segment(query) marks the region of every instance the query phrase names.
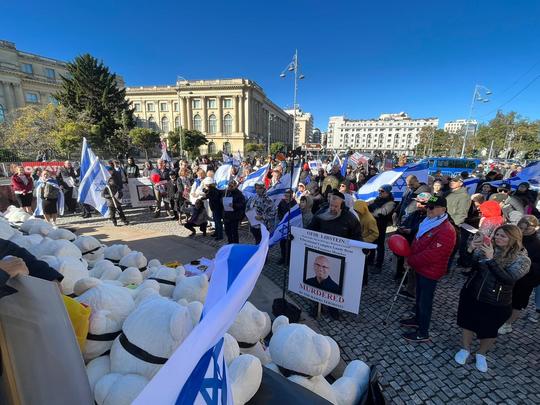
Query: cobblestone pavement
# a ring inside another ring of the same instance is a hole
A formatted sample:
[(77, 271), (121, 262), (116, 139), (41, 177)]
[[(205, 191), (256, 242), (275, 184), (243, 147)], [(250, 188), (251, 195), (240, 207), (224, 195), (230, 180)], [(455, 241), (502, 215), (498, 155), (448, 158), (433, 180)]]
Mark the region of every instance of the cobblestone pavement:
[[(464, 278), (458, 271), (440, 281), (436, 293), (430, 334), (432, 343), (414, 344), (405, 342), (401, 336), (402, 330), (397, 323), (411, 308), (413, 302), (399, 297), (386, 327), (382, 323), (398, 285), (393, 279), (390, 259), (388, 254), (381, 275), (370, 275), (369, 285), (363, 289), (360, 314), (342, 313), (342, 319), (337, 322), (324, 313), (318, 321), (320, 331), (334, 338), (340, 344), (342, 357), (346, 362), (359, 358), (371, 365), (377, 365), (382, 377), (382, 384), (385, 396), (393, 404), (540, 404), (540, 325), (521, 319), (514, 323), (514, 332), (499, 337), (495, 347), (488, 355), (489, 371), (484, 374), (476, 370), (472, 356), (464, 367), (454, 363), (453, 356), (460, 347), (461, 334), (456, 322), (458, 297)], [(126, 213), (133, 227), (183, 236), (189, 235), (189, 231), (164, 217), (155, 220), (147, 209), (127, 209)], [(280, 287), (287, 268), (277, 264), (279, 257), (279, 247), (275, 246), (270, 251), (263, 273)], [(92, 218), (85, 220), (75, 216), (62, 218), (60, 223), (78, 223), (82, 225), (98, 225), (107, 220)], [(204, 237), (199, 233), (194, 240), (218, 248), (227, 242)], [(311, 302), (293, 293), (288, 296), (305, 311), (309, 313)], [(240, 230), (241, 242), (254, 243), (245, 223)], [(526, 313), (533, 313), (532, 302)]]

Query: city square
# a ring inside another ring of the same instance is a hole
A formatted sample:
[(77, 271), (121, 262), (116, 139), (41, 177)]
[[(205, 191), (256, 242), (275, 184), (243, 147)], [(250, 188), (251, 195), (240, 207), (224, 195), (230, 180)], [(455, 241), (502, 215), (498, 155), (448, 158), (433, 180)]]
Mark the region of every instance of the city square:
[[(61, 4), (60, 8), (7, 4), (0, 32), (0, 355), (0, 403), (13, 404), (301, 404), (540, 404), (540, 198), (540, 120), (536, 96), (540, 75), (536, 43), (538, 6), (533, 1), (518, 5), (487, 3), (362, 5), (352, 1), (334, 5), (300, 2), (262, 5), (245, 2), (191, 4), (161, 3), (161, 25), (140, 30), (152, 7), (125, 3)], [(340, 20), (328, 21), (330, 8), (340, 13)]]

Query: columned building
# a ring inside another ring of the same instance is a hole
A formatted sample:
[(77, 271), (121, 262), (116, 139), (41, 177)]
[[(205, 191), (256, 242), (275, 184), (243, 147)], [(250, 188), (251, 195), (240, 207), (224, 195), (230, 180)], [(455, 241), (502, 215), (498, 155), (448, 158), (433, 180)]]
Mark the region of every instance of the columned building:
[(243, 152), (247, 143), (266, 144), (270, 137), (270, 143), (281, 141), (287, 145), (291, 143), (292, 118), (268, 98), (261, 87), (251, 80), (241, 78), (237, 79), (228, 79), (179, 81), (176, 86), (159, 86), (127, 87), (125, 96), (132, 104), (136, 120), (138, 126), (151, 128), (160, 131), (166, 136), (168, 132), (177, 129), (197, 130), (203, 133), (209, 141), (208, 145), (201, 147), (201, 153), (213, 154), (219, 151), (230, 153), (239, 151)]
[[(465, 127), (468, 120), (462, 119), (446, 122), (444, 125), (444, 131), (448, 133), (455, 134), (460, 134), (462, 135), (465, 131)], [(469, 120), (469, 124), (468, 127), (470, 131), (476, 130), (478, 124), (476, 120)]]
[(402, 112), (397, 114), (383, 114), (377, 119), (361, 119), (355, 120), (340, 116), (330, 117), (329, 121), (327, 139), (327, 148), (332, 148), (338, 150), (355, 150), (367, 152), (382, 151), (390, 151), (398, 153), (413, 153), (419, 141), (419, 132), (425, 127), (437, 129), (439, 120), (435, 118), (411, 118), (406, 113)]

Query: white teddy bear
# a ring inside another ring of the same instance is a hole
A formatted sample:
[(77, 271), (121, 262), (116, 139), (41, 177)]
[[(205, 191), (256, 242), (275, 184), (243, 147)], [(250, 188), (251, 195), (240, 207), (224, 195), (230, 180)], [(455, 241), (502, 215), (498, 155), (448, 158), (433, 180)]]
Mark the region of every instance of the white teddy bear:
[(140, 252), (135, 251), (131, 251), (126, 255), (121, 258), (118, 265), (123, 270), (124, 270), (130, 267), (134, 267), (138, 269), (141, 273), (146, 271), (148, 262), (145, 256)]
[(30, 218), (24, 222), (20, 227), (21, 231), (27, 234), (39, 234), (42, 236), (47, 236), (48, 233), (53, 230), (53, 226), (47, 222), (41, 219), (35, 218)]
[(24, 235), (20, 234), (22, 235), (17, 235), (11, 238), (10, 240), (14, 243), (15, 243), (19, 246), (28, 250), (31, 251), (32, 247), (33, 246), (38, 245), (42, 242), (43, 238), (41, 235), (37, 234), (28, 235)]
[(61, 239), (73, 242), (76, 240), (77, 236), (72, 232), (66, 229), (61, 228), (57, 228), (50, 231), (47, 235), (48, 238), (55, 240), (59, 240)]
[(181, 299), (185, 299), (189, 302), (193, 301), (197, 301), (204, 303), (207, 295), (209, 282), (207, 277), (205, 275), (201, 275), (188, 277), (181, 274), (176, 280), (176, 285), (173, 292), (173, 299), (176, 301)]
[(16, 233), (14, 228), (6, 221), (0, 221), (0, 238), (5, 240), (9, 240), (13, 237), (14, 237)]
[(242, 354), (249, 354), (253, 355), (259, 359), (264, 366), (271, 362), (270, 354), (261, 341), (267, 336), (271, 328), (271, 320), (269, 315), (265, 312), (260, 311), (252, 304), (247, 300), (238, 314), (234, 322), (227, 332), (234, 337), (238, 343)]
[(94, 262), (94, 267), (89, 272), (89, 276), (104, 280), (114, 280), (120, 282), (123, 286), (134, 285), (140, 285), (144, 279), (143, 275), (139, 269), (135, 267), (127, 267), (124, 271), (118, 266), (114, 265), (111, 261), (104, 259)]
[(101, 244), (99, 240), (91, 236), (80, 236), (73, 242), (81, 251), (82, 257), (89, 263), (89, 267), (93, 267), (95, 263), (99, 261), (104, 259), (105, 246)]
[(72, 296), (75, 283), (79, 280), (89, 276), (87, 263), (83, 260), (74, 258), (69, 256), (64, 257), (48, 256), (43, 256), (39, 259), (48, 263), (52, 267), (64, 276), (63, 280), (61, 282), (62, 293), (69, 296)]
[(28, 213), (21, 208), (18, 208), (14, 206), (9, 206), (5, 213), (4, 212), (4, 217), (10, 222), (17, 224), (20, 224), (31, 218), (31, 214)]
[(193, 329), (193, 317), (190, 313), (190, 307), (181, 305), (160, 296), (153, 296), (144, 299), (124, 322), (120, 336), (113, 343), (108, 361), (100, 358), (89, 363), (87, 369), (91, 386), (94, 392), (96, 403), (100, 405), (126, 405), (131, 403)]
[(184, 275), (186, 270), (181, 266), (173, 268), (161, 265), (158, 267), (150, 267), (148, 271), (148, 280), (153, 280), (157, 281), (160, 285), (160, 294), (165, 297), (172, 297), (176, 285), (176, 281), (180, 275)]
[(131, 249), (127, 245), (123, 244), (114, 244), (105, 248), (104, 254), (104, 258), (116, 264), (118, 264), (122, 258), (130, 253)]
[(30, 250), (32, 254), (38, 258), (45, 256), (49, 256), (64, 257), (68, 256), (73, 257), (77, 259), (82, 259), (82, 255), (80, 250), (73, 243), (63, 239), (55, 240), (50, 239), (47, 237), (42, 240), (40, 244), (32, 246)]
[(352, 361), (345, 369), (343, 376), (330, 385), (323, 375), (329, 368), (328, 364), (332, 357), (332, 343), (324, 336), (317, 333), (305, 325), (299, 324), (289, 324), (287, 317), (281, 316), (274, 321), (272, 328), (273, 334), (269, 347), (272, 361), (267, 367), (283, 375), (292, 381), (314, 392), (334, 404), (341, 405), (352, 405), (357, 403), (366, 389), (369, 382), (370, 369), (365, 363), (359, 360)]

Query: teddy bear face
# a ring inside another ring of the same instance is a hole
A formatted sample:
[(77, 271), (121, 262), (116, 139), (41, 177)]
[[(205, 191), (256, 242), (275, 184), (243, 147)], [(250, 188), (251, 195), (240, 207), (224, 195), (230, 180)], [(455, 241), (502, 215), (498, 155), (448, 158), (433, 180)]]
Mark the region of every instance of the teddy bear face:
[(279, 327), (274, 333), (269, 345), (270, 354), (273, 362), (282, 368), (310, 376), (317, 376), (322, 374), (325, 370), (331, 354), (331, 346), (328, 340), (324, 336), (320, 335), (305, 325), (299, 324), (290, 324)]
[(54, 240), (58, 240), (62, 239), (67, 240), (71, 242), (75, 241), (77, 237), (74, 233), (66, 229), (58, 228), (50, 231), (47, 236), (52, 239)]
[(111, 371), (115, 373), (128, 374), (138, 374), (150, 379), (156, 374), (159, 369), (189, 334), (193, 328), (192, 320), (188, 308), (160, 296), (151, 296), (146, 299), (128, 316), (122, 328), (123, 332), (115, 341), (111, 349)]
[(204, 304), (208, 289), (208, 280), (206, 276), (202, 275), (187, 277), (184, 275), (180, 275), (177, 279), (175, 288), (173, 292), (173, 299), (177, 301), (177, 300), (184, 299), (189, 302), (194, 301), (198, 301)]
[(253, 344), (259, 341), (266, 336), (264, 331), (267, 331), (267, 318), (264, 312), (260, 311), (252, 304), (248, 300), (246, 302), (238, 314), (234, 322), (231, 326), (228, 331), (237, 341), (249, 344)]
[(104, 259), (104, 255), (105, 247), (95, 238), (91, 236), (81, 236), (76, 239), (74, 243), (80, 250), (83, 257), (88, 263), (91, 268), (97, 262)]
[(165, 266), (161, 266), (152, 268), (149, 272), (148, 280), (155, 280), (160, 284), (160, 288), (159, 292), (161, 296), (167, 297), (171, 297), (175, 288), (176, 284), (176, 280), (180, 274), (185, 274), (177, 268), (172, 268)]
[(114, 244), (105, 248), (104, 255), (105, 259), (109, 260), (115, 264), (119, 263), (122, 258), (130, 253), (131, 249), (127, 245), (121, 244)]
[(129, 267), (133, 267), (138, 268), (141, 272), (146, 270), (147, 264), (147, 260), (145, 256), (140, 252), (132, 251), (120, 259), (119, 266), (121, 269), (125, 269)]
[(69, 296), (73, 295), (74, 284), (80, 279), (88, 277), (88, 271), (86, 262), (81, 259), (77, 259), (69, 256), (64, 257), (44, 256), (40, 259), (46, 262), (52, 267), (64, 276), (63, 280), (61, 282), (62, 293)]

